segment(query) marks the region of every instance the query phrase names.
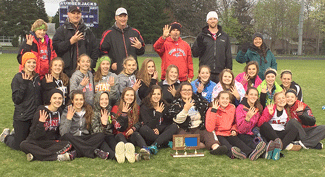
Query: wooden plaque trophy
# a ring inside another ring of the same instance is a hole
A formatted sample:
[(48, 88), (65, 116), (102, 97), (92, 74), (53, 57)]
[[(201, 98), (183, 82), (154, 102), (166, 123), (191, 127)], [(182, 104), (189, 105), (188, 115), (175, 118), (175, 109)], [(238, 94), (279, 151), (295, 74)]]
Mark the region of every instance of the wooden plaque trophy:
[[(175, 154), (170, 154), (174, 157), (203, 157), (204, 155), (204, 153), (199, 153), (198, 154), (197, 149), (199, 149), (200, 139), (200, 135), (198, 134), (179, 134), (177, 135), (173, 135), (173, 150), (176, 150)], [(188, 153), (187, 150), (194, 150), (194, 153)], [(180, 150), (185, 152), (182, 154), (178, 152)]]

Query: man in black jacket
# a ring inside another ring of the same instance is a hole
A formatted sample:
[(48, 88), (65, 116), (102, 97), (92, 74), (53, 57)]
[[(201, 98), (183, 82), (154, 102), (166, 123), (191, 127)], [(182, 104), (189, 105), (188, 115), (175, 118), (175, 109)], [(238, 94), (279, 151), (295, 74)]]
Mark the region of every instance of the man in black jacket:
[(116, 21), (114, 25), (103, 33), (99, 48), (100, 48), (101, 55), (107, 55), (111, 58), (112, 62), (111, 67), (111, 72), (118, 74), (123, 70), (123, 61), (127, 56), (133, 56), (137, 62), (137, 55), (143, 55), (145, 51), (145, 44), (143, 38), (138, 30), (127, 25), (128, 18), (128, 14), (126, 8), (121, 7), (116, 10), (115, 15), (115, 19)]
[(210, 79), (218, 84), (219, 80), (218, 76), (220, 72), (225, 68), (232, 69), (232, 58), (230, 41), (228, 35), (224, 32), (222, 30), (221, 26), (218, 25), (218, 14), (214, 11), (210, 11), (207, 15), (206, 21), (208, 25), (203, 28), (201, 33), (198, 36), (192, 47), (192, 53), (194, 57), (199, 57), (199, 65), (205, 65), (209, 66), (211, 70), (211, 74)]
[(53, 38), (53, 46), (58, 56), (64, 60), (65, 65), (64, 72), (70, 77), (75, 70), (77, 65), (77, 61), (78, 57), (82, 54), (87, 54), (92, 60), (91, 68), (95, 68), (96, 62), (98, 58), (98, 43), (96, 42), (96, 38), (91, 29), (84, 24), (80, 8), (74, 5), (69, 7), (68, 12), (68, 17), (66, 22), (56, 30), (56, 32)]

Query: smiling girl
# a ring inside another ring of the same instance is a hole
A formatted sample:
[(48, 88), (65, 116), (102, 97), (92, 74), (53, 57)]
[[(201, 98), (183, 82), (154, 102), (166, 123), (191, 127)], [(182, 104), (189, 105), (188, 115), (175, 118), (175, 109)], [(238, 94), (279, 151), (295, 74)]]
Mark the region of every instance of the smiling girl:
[(303, 102), (303, 96), (301, 87), (296, 83), (297, 82), (292, 81), (292, 72), (289, 70), (285, 70), (281, 72), (280, 77), (282, 84), (280, 86), (284, 89), (282, 90), (286, 91), (290, 89), (294, 89), (297, 92), (298, 100), (302, 102)]
[(23, 41), (19, 50), (18, 54), (17, 59), (20, 65), (19, 70), (20, 68), (20, 72), (23, 68), (22, 63), (22, 55), (27, 52), (33, 52), (37, 58), (37, 62), (35, 70), (35, 72), (39, 74), (41, 80), (44, 76), (44, 75), (48, 73), (50, 64), (50, 61), (57, 56), (54, 50), (52, 45), (52, 41), (46, 33), (48, 28), (47, 24), (44, 20), (40, 19), (37, 19), (33, 24), (31, 28), (31, 33), (28, 35), (26, 35), (26, 40)]
[(198, 79), (195, 80), (191, 82), (191, 84), (193, 88), (193, 92), (196, 93), (201, 94), (203, 98), (204, 98), (209, 102), (213, 101), (212, 100), (212, 95), (213, 89), (217, 84), (214, 82), (210, 80), (211, 71), (209, 66), (203, 65), (199, 67), (199, 71)]
[(73, 91), (77, 90), (81, 90), (85, 95), (85, 100), (89, 105), (93, 106), (94, 93), (93, 76), (90, 70), (91, 62), (91, 60), (89, 56), (85, 54), (81, 54), (83, 55), (80, 55), (77, 62), (77, 66), (76, 70), (72, 75), (70, 79), (70, 93)]
[(23, 70), (15, 75), (13, 79), (11, 84), (12, 94), (12, 99), (14, 103), (15, 107), (13, 118), (13, 126), (15, 130), (14, 134), (9, 135), (9, 128), (5, 128), (2, 133), (0, 140), (13, 149), (20, 150), (20, 143), (27, 138), (28, 134), (29, 134), (34, 114), (37, 108), (41, 103), (40, 81), (39, 76), (35, 71), (37, 65), (36, 65), (38, 58), (31, 52), (26, 52), (22, 57), (22, 62)]
[(177, 66), (175, 65), (169, 65), (166, 70), (166, 79), (158, 83), (158, 85), (162, 88), (163, 98), (165, 100), (170, 104), (175, 98), (176, 91), (179, 87), (180, 86), (180, 82), (178, 79), (178, 75), (179, 71)]
[(248, 62), (244, 69), (244, 72), (237, 75), (235, 79), (236, 81), (240, 82), (243, 86), (245, 90), (245, 92), (248, 88), (253, 87), (257, 88), (262, 82), (262, 81), (258, 75), (259, 71), (259, 67), (257, 62), (255, 61), (251, 61), (249, 62)]
[(214, 99), (216, 98), (221, 91), (229, 91), (232, 95), (234, 98), (232, 101), (232, 103), (236, 106), (238, 106), (240, 102), (245, 95), (245, 90), (242, 85), (242, 84), (238, 82), (235, 80), (233, 72), (229, 69), (224, 69), (219, 75), (219, 83), (213, 88), (212, 97)]
[(139, 79), (141, 81), (141, 85), (138, 91), (139, 98), (142, 100), (148, 95), (149, 91), (149, 87), (157, 84), (158, 74), (157, 70), (156, 72), (156, 67), (154, 62), (152, 59), (148, 58), (143, 61), (140, 71), (138, 72), (137, 79)]

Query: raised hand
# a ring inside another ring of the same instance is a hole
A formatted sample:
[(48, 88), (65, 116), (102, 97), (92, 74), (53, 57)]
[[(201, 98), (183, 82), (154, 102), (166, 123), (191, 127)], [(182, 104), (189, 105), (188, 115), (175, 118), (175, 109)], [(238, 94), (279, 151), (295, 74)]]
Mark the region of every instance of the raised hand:
[(299, 111), (303, 111), (304, 109), (304, 105), (301, 101), (300, 103), (299, 101), (298, 106), (296, 110), (298, 112)]
[(156, 112), (158, 112), (162, 113), (165, 107), (162, 101), (160, 104), (159, 102), (156, 108), (155, 107)]
[(197, 91), (198, 93), (202, 93), (204, 89), (204, 84), (203, 83), (199, 83), (198, 88), (197, 86)]
[(52, 83), (53, 81), (53, 76), (51, 74), (47, 74), (45, 75), (46, 83)]
[(163, 28), (163, 33), (162, 38), (165, 39), (168, 37), (170, 32), (171, 26), (169, 26), (168, 24), (164, 26), (166, 27)]
[(134, 84), (132, 88), (136, 91), (141, 87), (141, 82), (138, 78), (135, 84)]
[(110, 87), (114, 86), (114, 77), (112, 76), (110, 76), (108, 82), (108, 83), (110, 86)]
[(272, 115), (273, 115), (274, 111), (273, 109), (274, 105), (275, 104), (271, 104), (267, 106), (269, 114)]
[(26, 35), (26, 44), (31, 46), (33, 42), (34, 36), (30, 34), (28, 35)]
[(106, 109), (102, 110), (101, 108), (101, 122), (103, 125), (107, 125), (109, 113), (108, 112)]
[(219, 106), (218, 100), (214, 100), (212, 103), (212, 108), (217, 109), (219, 109), (220, 105)]
[(73, 117), (76, 111), (73, 107), (74, 106), (69, 105), (71, 106), (68, 106), (67, 118), (68, 120), (72, 120)]
[[(257, 109), (255, 107), (251, 107), (247, 113), (246, 117), (246, 121), (250, 121), (251, 118), (257, 113)], [(272, 109), (273, 111), (273, 106)]]
[(169, 91), (167, 92), (170, 92), (173, 96), (174, 98), (176, 94), (176, 90), (174, 85), (170, 86), (169, 86), (167, 90)]
[(137, 38), (137, 37), (132, 38), (135, 40), (131, 40), (131, 46), (136, 48), (139, 49), (143, 46), (142, 45), (141, 43)]
[(86, 75), (86, 77), (84, 77), (80, 84), (80, 85), (85, 86), (89, 83), (89, 79)]
[(267, 93), (267, 86), (265, 84), (263, 87), (262, 85), (261, 92), (262, 93)]
[(71, 45), (78, 42), (80, 40), (84, 39), (83, 33), (78, 31), (75, 32), (77, 33), (73, 34), (75, 35), (71, 37), (70, 40)]
[(129, 106), (131, 105), (125, 102), (123, 102), (122, 112), (126, 113), (130, 110)]
[(194, 100), (193, 102), (192, 98), (187, 98), (189, 99), (184, 100), (185, 104), (184, 106), (184, 110), (187, 111), (193, 106), (194, 106)]
[(236, 86), (234, 86), (230, 88), (230, 91), (236, 98), (238, 101), (240, 98), (240, 96), (236, 88)]
[(152, 78), (152, 79), (156, 79), (157, 81), (158, 76), (158, 72), (156, 71), (154, 71)]
[(23, 80), (32, 80), (32, 76), (31, 78), (27, 73), (22, 73), (22, 76)]
[(41, 122), (45, 122), (48, 117), (48, 115), (46, 111), (45, 110), (41, 110), (39, 111), (40, 113), (39, 121)]

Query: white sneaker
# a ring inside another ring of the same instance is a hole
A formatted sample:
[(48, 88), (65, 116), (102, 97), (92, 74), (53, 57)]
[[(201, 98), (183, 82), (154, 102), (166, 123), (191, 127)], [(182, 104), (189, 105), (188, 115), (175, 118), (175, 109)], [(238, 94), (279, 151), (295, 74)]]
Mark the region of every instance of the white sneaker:
[(57, 156), (57, 160), (60, 161), (70, 161), (71, 160), (70, 157), (69, 153), (63, 153), (65, 154), (61, 154)]
[(124, 142), (121, 142), (117, 143), (117, 144), (115, 148), (115, 157), (118, 163), (124, 163), (125, 161), (125, 146)]
[(30, 153), (29, 153), (25, 156), (27, 157), (27, 161), (29, 161), (29, 162), (33, 160), (33, 155)]
[(135, 148), (133, 144), (131, 143), (126, 143), (125, 146), (125, 156), (127, 160), (131, 163), (134, 163), (135, 161)]
[(1, 134), (0, 137), (0, 142), (2, 142), (3, 143), (6, 136), (10, 134), (10, 132), (9, 128), (5, 128)]

